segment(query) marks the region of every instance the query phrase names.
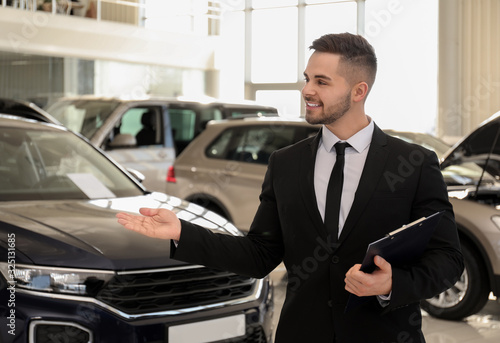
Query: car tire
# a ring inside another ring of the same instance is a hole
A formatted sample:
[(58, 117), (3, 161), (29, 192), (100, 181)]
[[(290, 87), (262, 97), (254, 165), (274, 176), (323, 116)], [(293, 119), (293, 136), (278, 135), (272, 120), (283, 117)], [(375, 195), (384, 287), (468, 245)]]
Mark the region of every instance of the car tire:
[(425, 300), (421, 302), (421, 307), (430, 315), (437, 318), (451, 320), (459, 320), (479, 312), (485, 305), (488, 300), (490, 289), (486, 270), (482, 261), (477, 252), (466, 243), (462, 243), (462, 252), (464, 257), (465, 267), (463, 274), (457, 282), (449, 289), (432, 298)]

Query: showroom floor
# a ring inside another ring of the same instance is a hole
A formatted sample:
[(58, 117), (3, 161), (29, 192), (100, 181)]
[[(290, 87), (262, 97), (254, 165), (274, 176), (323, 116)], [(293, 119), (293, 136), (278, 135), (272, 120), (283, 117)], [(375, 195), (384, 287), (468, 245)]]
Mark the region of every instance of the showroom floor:
[[(497, 300), (491, 299), (482, 311), (475, 315), (471, 316), (464, 320), (459, 322), (440, 320), (430, 317), (423, 311), (423, 329), (427, 343), (462, 343), (466, 342), (471, 343), (496, 343), (500, 342), (500, 304)], [(274, 318), (277, 323), (284, 298), (285, 288), (285, 284), (282, 280), (284, 273), (284, 267), (279, 266), (271, 275), (275, 286), (275, 313)]]

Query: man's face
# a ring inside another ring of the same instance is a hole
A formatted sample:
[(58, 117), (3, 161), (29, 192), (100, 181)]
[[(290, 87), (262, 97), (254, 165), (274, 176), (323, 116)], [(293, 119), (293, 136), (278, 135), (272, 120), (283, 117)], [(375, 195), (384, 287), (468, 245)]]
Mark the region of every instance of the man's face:
[(302, 94), (306, 104), (306, 119), (309, 124), (330, 124), (337, 120), (350, 110), (351, 106), (351, 88), (345, 78), (339, 75), (338, 68), (340, 56), (336, 54), (318, 52), (314, 52), (310, 58), (304, 74), (306, 82), (302, 90)]

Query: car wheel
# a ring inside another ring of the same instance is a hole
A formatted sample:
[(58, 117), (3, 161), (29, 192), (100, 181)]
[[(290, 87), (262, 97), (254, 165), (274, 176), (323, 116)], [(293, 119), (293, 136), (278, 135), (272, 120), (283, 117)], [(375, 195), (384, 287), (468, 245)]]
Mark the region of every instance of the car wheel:
[(488, 300), (490, 291), (487, 273), (483, 264), (477, 253), (467, 244), (462, 243), (462, 251), (465, 263), (465, 268), (459, 280), (452, 287), (436, 296), (421, 302), (421, 307), (433, 317), (450, 320), (459, 320), (476, 313), (482, 309)]

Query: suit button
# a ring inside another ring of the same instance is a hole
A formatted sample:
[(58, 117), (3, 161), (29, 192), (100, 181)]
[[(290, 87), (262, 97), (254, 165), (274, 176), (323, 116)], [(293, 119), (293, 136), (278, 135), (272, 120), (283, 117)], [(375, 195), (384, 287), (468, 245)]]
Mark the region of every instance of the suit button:
[(331, 260), (332, 262), (332, 263), (336, 264), (339, 263), (340, 259), (339, 257), (335, 255), (336, 256), (333, 256)]
[(327, 303), (328, 307), (332, 307), (333, 305), (331, 300), (330, 299)]

